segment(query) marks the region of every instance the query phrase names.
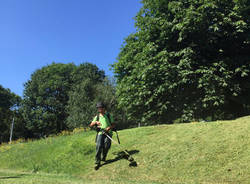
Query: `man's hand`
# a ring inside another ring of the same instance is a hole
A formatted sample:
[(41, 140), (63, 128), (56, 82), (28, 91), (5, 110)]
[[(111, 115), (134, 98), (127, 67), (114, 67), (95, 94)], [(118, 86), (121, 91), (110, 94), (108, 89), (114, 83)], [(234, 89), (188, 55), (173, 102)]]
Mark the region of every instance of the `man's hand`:
[(106, 128), (105, 131), (108, 132), (112, 129), (116, 128), (115, 127), (115, 125), (114, 122), (111, 126)]
[(106, 132), (109, 132), (111, 129), (111, 127), (107, 127), (106, 130)]
[(101, 123), (98, 121), (94, 121), (96, 122), (91, 122), (90, 127), (97, 125), (97, 126), (101, 126)]
[(101, 122), (97, 121), (96, 120), (96, 125), (101, 126)]

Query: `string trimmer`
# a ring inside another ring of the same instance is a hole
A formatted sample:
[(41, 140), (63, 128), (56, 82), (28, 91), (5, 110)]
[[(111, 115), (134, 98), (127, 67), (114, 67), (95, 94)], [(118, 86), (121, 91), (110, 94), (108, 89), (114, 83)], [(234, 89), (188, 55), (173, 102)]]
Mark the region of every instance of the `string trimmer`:
[[(133, 167), (137, 166), (137, 164), (133, 157), (131, 156), (127, 150), (123, 148), (120, 144), (119, 138), (118, 138), (118, 142), (117, 142), (113, 139), (104, 131), (103, 130), (103, 134), (107, 136), (110, 140), (119, 146), (119, 147), (124, 151), (120, 152), (119, 156), (120, 156), (126, 159), (130, 162), (129, 166), (135, 166)], [(118, 133), (117, 136), (118, 137)]]

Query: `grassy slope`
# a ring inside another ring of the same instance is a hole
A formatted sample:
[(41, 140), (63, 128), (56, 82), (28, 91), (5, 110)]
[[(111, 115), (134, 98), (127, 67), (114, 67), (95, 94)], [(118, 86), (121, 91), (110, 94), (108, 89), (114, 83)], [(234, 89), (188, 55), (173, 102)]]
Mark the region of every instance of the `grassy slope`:
[[(97, 171), (93, 170), (95, 147), (94, 140), (95, 136), (95, 132), (80, 133), (70, 136), (63, 136), (26, 143), (21, 143), (14, 145), (6, 145), (0, 147), (0, 183), (47, 183), (114, 183), (249, 183), (250, 181), (250, 116), (231, 121), (222, 121), (206, 123), (197, 123), (170, 125), (165, 125), (124, 130), (119, 133), (122, 144), (125, 145), (127, 150), (132, 152), (135, 159), (139, 167), (129, 167), (127, 159), (118, 160), (103, 166)], [(111, 152), (117, 152), (121, 149), (114, 144), (107, 159), (115, 159)]]

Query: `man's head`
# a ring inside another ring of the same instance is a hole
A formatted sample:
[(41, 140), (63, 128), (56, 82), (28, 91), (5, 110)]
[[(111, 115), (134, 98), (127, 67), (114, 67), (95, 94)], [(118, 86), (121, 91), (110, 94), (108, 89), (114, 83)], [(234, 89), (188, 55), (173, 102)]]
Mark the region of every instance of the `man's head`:
[(99, 113), (105, 113), (105, 107), (104, 103), (100, 102), (99, 101), (96, 105), (97, 108)]

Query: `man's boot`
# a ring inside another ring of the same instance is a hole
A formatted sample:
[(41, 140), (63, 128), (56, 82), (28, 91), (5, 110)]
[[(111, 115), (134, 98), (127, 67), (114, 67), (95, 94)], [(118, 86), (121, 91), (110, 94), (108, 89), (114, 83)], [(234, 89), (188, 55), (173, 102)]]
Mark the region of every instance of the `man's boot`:
[(101, 164), (100, 163), (96, 163), (94, 169), (97, 170), (100, 168)]

